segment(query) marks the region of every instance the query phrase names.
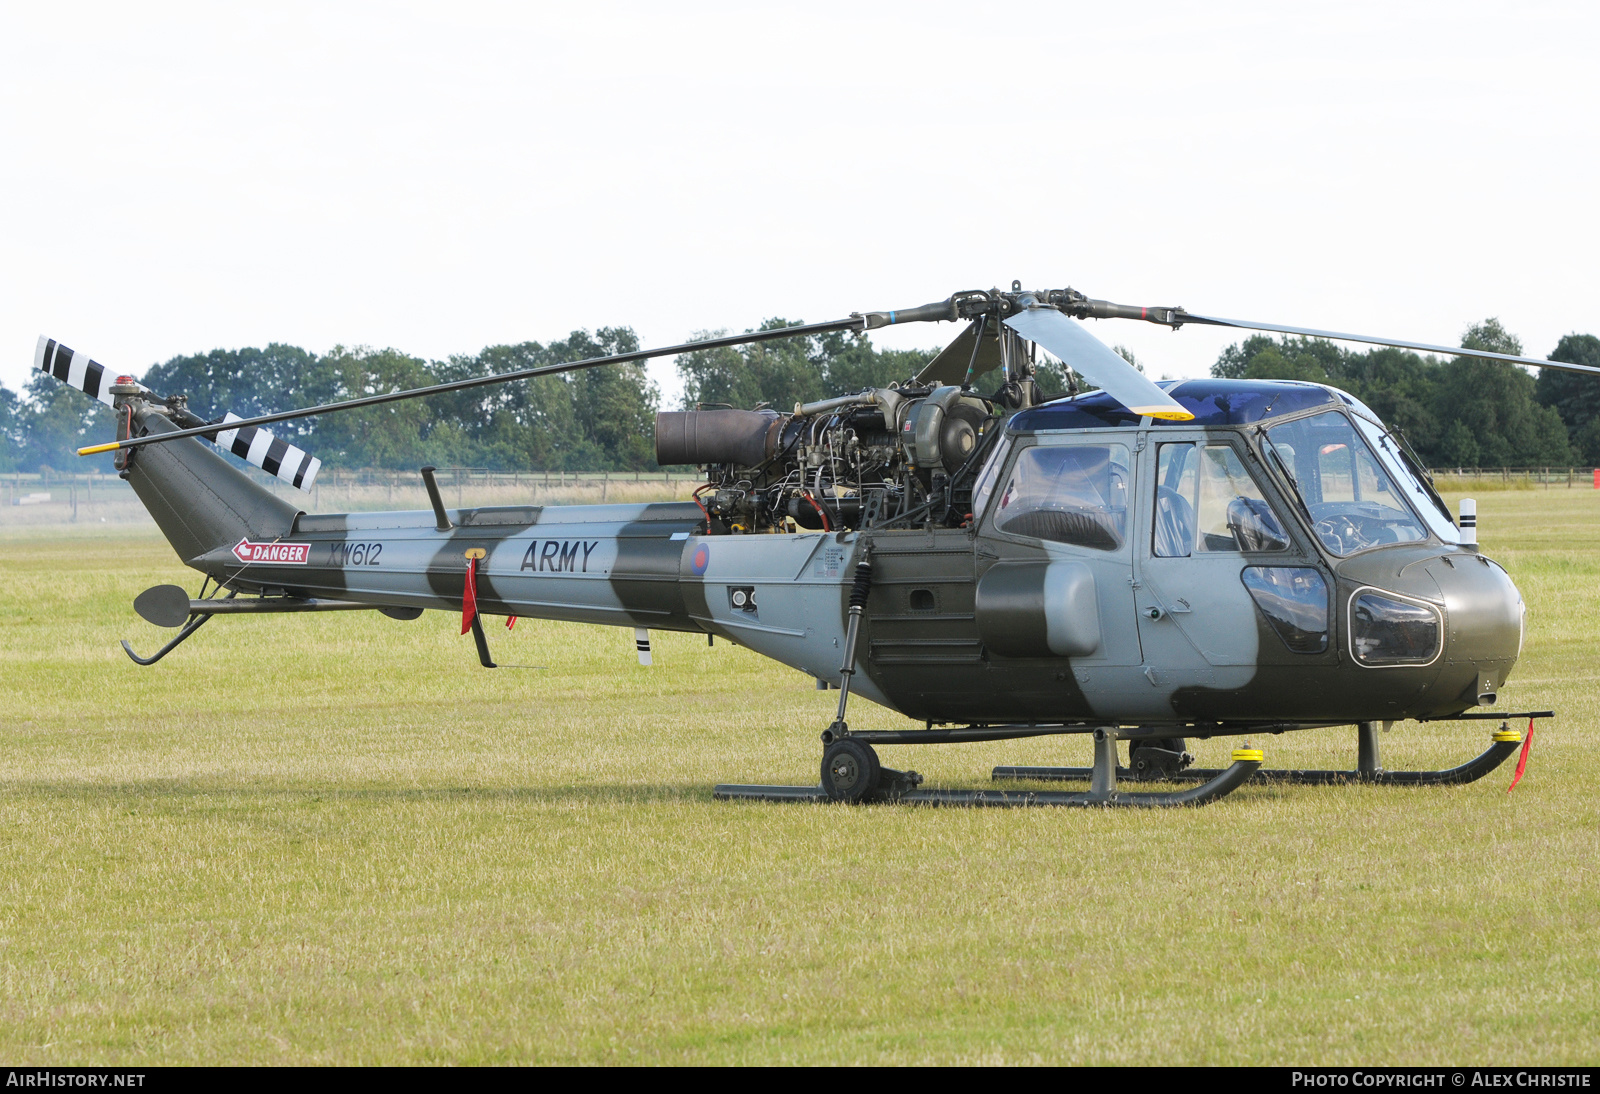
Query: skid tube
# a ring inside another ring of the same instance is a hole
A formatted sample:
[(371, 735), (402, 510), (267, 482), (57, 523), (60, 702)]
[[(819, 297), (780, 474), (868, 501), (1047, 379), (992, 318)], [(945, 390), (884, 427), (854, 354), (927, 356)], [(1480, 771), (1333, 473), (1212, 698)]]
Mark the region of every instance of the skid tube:
[[(1125, 792), (1117, 790), (1117, 755), (1115, 730), (1094, 729), (1096, 767), (1083, 769), (1092, 783), (1088, 792), (921, 789), (907, 783), (902, 773), (885, 771), (889, 784), (867, 800), (933, 806), (998, 807), (1122, 807), (1151, 808), (1206, 805), (1225, 796), (1249, 780), (1261, 766), (1259, 750), (1236, 750), (1233, 763), (1197, 786), (1181, 791), (1151, 792)], [(962, 740), (988, 740), (1078, 731), (1083, 727), (970, 727), (966, 730), (867, 732), (850, 735), (869, 743), (905, 743)], [(830, 800), (822, 786), (719, 784), (713, 790), (713, 799), (822, 803)]]
[[(1532, 720), (1554, 717), (1554, 711), (1533, 711), (1501, 714), (1480, 712), (1426, 721), (1500, 720), (1502, 725), (1493, 732), (1491, 746), (1478, 756), (1453, 768), (1430, 771), (1386, 771), (1379, 762), (1378, 722), (1358, 724), (1358, 767), (1354, 770), (1261, 769), (1253, 777), (1265, 782), (1306, 785), (1357, 783), (1383, 786), (1388, 785), (1425, 786), (1458, 785), (1477, 781), (1502, 765), (1522, 744), (1522, 733), (1509, 727), (1509, 721), (1526, 718)], [(1050, 767), (996, 766), (991, 773), (992, 780), (1079, 781), (1093, 778), (1093, 767)], [(1156, 778), (1163, 782), (1204, 782), (1229, 769), (1191, 768)], [(1126, 767), (1117, 768), (1121, 778), (1139, 779), (1141, 775)]]

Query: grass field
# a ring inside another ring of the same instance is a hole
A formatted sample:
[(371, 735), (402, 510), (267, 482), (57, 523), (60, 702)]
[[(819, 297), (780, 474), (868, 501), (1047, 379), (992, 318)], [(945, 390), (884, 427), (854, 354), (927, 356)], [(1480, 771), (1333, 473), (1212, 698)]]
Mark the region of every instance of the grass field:
[[(1510, 568), (1531, 607), (1527, 650), (1501, 704), (1560, 711), (1540, 728), (1527, 778), (1508, 796), (1509, 766), (1473, 786), (1428, 790), (1249, 786), (1211, 808), (1168, 811), (995, 811), (713, 803), (711, 785), (732, 780), (812, 782), (834, 698), (803, 677), (724, 644), (660, 634), (655, 668), (637, 668), (627, 631), (524, 622), (490, 632), (499, 659), (528, 667), (482, 672), (454, 619), (437, 612), (409, 624), (361, 614), (216, 621), (153, 670), (129, 664), (116, 639), (148, 652), (168, 636), (133, 617), (131, 598), (155, 582), (193, 583), (152, 529), (117, 527), (0, 532), (0, 1059), (16, 1064), (645, 1062), (662, 1063), (1592, 1063), (1600, 1056), (1600, 809), (1593, 788), (1600, 650), (1600, 493), (1538, 490), (1489, 493), (1479, 501), (1486, 550)], [(983, 785), (994, 762), (1088, 762), (1086, 744), (1046, 740), (883, 752), (940, 785)], [(1458, 763), (1488, 743), (1482, 725), (1398, 727), (1383, 740), (1388, 767)], [(1269, 765), (1353, 765), (1352, 729), (1265, 738)], [(860, 703), (851, 723), (886, 728), (900, 719)], [(1222, 760), (1227, 741), (1199, 744), (1202, 762)]]

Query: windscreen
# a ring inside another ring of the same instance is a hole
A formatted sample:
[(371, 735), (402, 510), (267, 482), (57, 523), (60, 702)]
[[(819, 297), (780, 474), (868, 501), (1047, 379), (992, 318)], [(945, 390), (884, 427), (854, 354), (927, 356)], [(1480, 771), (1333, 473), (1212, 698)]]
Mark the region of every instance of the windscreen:
[(1350, 420), (1341, 412), (1331, 411), (1277, 425), (1267, 431), (1269, 465), (1288, 477), (1294, 492), (1303, 504), (1323, 545), (1335, 555), (1346, 555), (1378, 546), (1425, 540), (1429, 534), (1399, 491), (1396, 480), (1379, 460)]

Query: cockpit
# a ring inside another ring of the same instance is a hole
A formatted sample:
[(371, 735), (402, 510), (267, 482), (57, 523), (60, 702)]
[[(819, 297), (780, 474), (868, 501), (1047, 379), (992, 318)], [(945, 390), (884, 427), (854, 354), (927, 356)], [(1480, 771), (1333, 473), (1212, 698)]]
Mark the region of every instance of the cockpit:
[[(1178, 431), (1231, 426), (1258, 442), (1264, 473), (1278, 480), (1278, 492), (1301, 510), (1322, 547), (1337, 558), (1380, 546), (1436, 539), (1449, 544), (1459, 541), (1450, 513), (1402, 442), (1360, 400), (1325, 385), (1286, 381), (1193, 380), (1161, 383), (1168, 394), (1196, 416), (1192, 422), (1169, 422), (1139, 418), (1099, 391), (1024, 411), (1012, 418), (1007, 435), (1034, 433), (1040, 443), (1022, 450), (1002, 486), (996, 479), (1010, 446), (998, 445), (974, 491), (974, 512), (980, 514), (992, 490), (1000, 490), (993, 526), (998, 531), (1109, 551), (1120, 548), (1129, 532), (1130, 445), (1105, 439), (1106, 428), (1154, 427), (1156, 469), (1151, 553), (1157, 557), (1189, 557), (1214, 552), (1273, 552), (1291, 548), (1284, 520), (1245, 463), (1257, 457), (1211, 431), (1204, 440), (1178, 437)], [(1100, 434), (1058, 446), (1050, 435), (1082, 430)], [(1169, 429), (1174, 441), (1160, 441)]]

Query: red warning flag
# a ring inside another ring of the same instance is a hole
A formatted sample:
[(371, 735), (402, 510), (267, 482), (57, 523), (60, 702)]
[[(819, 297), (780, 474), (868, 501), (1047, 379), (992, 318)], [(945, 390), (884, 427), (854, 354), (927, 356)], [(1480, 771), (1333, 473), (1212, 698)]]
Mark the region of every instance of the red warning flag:
[(478, 613), (476, 590), (476, 574), (477, 558), (469, 558), (465, 580), (462, 607), (462, 618), (461, 635), (467, 634)]
[(508, 631), (513, 629), (518, 617), (514, 615), (512, 615), (507, 618), (505, 625)]
[(1507, 793), (1511, 792), (1522, 778), (1526, 768), (1533, 738), (1534, 726), (1534, 721), (1531, 717), (1519, 759), (1512, 782), (1508, 788)]

